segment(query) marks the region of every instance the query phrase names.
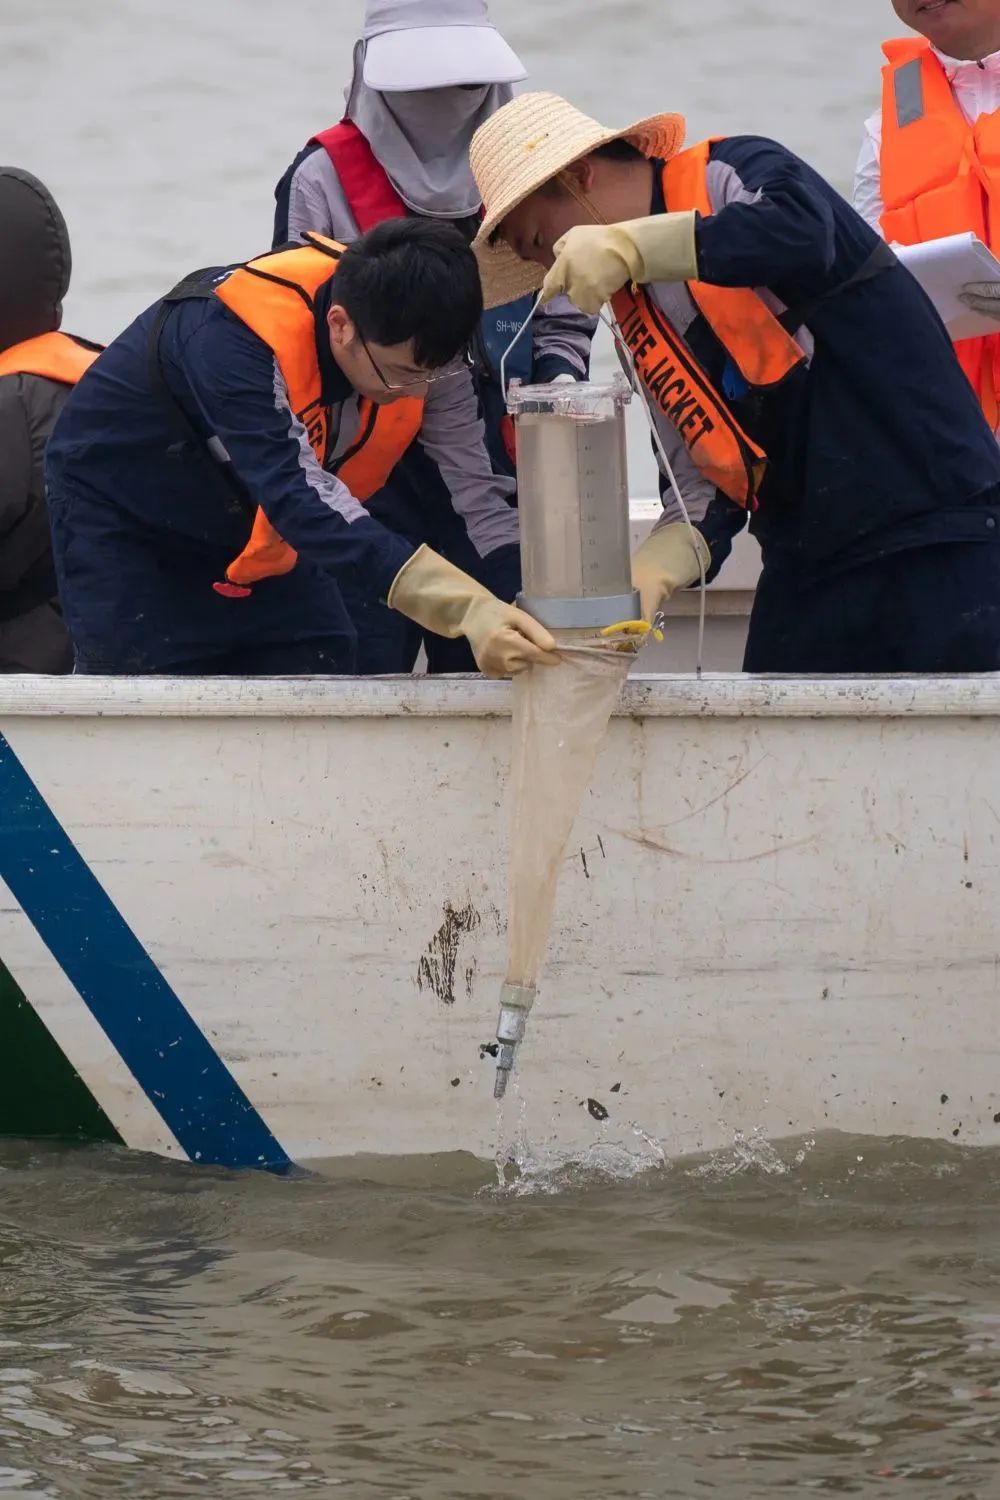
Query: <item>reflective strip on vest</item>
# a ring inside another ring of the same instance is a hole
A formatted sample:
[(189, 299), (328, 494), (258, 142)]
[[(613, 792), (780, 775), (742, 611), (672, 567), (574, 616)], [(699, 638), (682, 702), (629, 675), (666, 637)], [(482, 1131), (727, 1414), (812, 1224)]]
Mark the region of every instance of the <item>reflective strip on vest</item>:
[(894, 79), (894, 89), (896, 120), (898, 128), (904, 128), (921, 120), (925, 112), (922, 70), (922, 64), (919, 57), (898, 67)]

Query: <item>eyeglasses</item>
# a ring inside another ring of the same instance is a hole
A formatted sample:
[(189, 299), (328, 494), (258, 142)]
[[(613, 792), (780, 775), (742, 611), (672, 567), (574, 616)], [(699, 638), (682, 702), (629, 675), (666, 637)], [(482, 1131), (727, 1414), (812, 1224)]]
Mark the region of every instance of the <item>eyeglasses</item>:
[(416, 387), (424, 387), (453, 378), (464, 373), (472, 373), (473, 361), (468, 351), (464, 351), (457, 356), (453, 366), (439, 372), (423, 375), (402, 381), (389, 381), (375, 359), (361, 329), (357, 328), (358, 337), (370, 363), (384, 388), (391, 391), (400, 391)]

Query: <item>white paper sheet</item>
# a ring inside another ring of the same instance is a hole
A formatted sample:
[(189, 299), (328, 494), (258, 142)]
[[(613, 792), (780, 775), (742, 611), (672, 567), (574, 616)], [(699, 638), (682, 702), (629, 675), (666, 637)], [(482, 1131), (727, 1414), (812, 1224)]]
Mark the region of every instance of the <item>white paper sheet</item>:
[(957, 298), (964, 287), (969, 282), (1000, 282), (1000, 263), (974, 233), (968, 232), (911, 246), (892, 246), (898, 258), (916, 278), (933, 303), (953, 340), (1000, 333), (1000, 322), (983, 316), (964, 306)]

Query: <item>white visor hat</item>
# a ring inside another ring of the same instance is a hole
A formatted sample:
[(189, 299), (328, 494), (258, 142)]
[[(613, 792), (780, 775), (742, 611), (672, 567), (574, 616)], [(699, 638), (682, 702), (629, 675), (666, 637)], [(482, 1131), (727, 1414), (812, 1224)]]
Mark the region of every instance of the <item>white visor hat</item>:
[(364, 27), (365, 53), (363, 75), (367, 87), (382, 92), (416, 91), (459, 86), (513, 84), (528, 76), (519, 58), (489, 21), (486, 0), (369, 0)]

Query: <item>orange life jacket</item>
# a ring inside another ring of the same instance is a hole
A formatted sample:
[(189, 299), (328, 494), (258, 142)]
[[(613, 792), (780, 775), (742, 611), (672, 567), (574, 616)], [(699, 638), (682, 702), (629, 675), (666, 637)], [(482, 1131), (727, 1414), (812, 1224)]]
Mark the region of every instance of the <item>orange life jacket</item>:
[[(646, 290), (627, 286), (612, 297), (612, 308), (646, 390), (680, 436), (697, 467), (720, 490), (743, 507), (752, 508), (766, 468), (767, 455), (742, 428), (720, 392)], [(777, 385), (804, 362), (805, 353), (755, 291), (690, 282), (686, 286), (699, 311), (750, 387), (764, 389)], [(705, 140), (666, 162), (661, 185), (668, 211), (696, 210), (703, 216), (711, 216), (712, 206), (707, 184), (707, 168), (712, 140)]]
[[(995, 251), (1000, 245), (1000, 112), (984, 116), (970, 125), (963, 115), (941, 63), (924, 37), (887, 40), (882, 47), (888, 63), (883, 68), (882, 140), (880, 153), (881, 191), (884, 207), (881, 224), (884, 239), (907, 245), (971, 231)], [(997, 428), (1000, 385), (1000, 335), (988, 336), (956, 342), (956, 354), (977, 393), (990, 426)]]
[[(316, 344), (315, 293), (334, 274), (344, 246), (317, 234), (310, 234), (306, 245), (270, 252), (237, 268), (215, 289), (215, 295), (273, 351), (286, 386), (291, 410), (302, 423), (319, 463), (327, 459), (329, 415), (322, 399), (322, 381)], [(364, 398), (359, 403), (358, 438), (331, 468), (356, 499), (364, 502), (380, 489), (420, 429), (424, 404), (421, 398), (405, 397), (382, 406)], [(225, 582), (214, 587), (227, 597), (245, 597), (257, 581), (289, 572), (297, 562), (297, 552), (282, 539), (258, 507), (247, 545), (227, 569)]]
[(75, 385), (101, 352), (99, 346), (88, 345), (62, 332), (50, 332), (20, 343), (0, 352), (0, 376), (12, 374), (27, 374), (44, 378), (68, 385)]

